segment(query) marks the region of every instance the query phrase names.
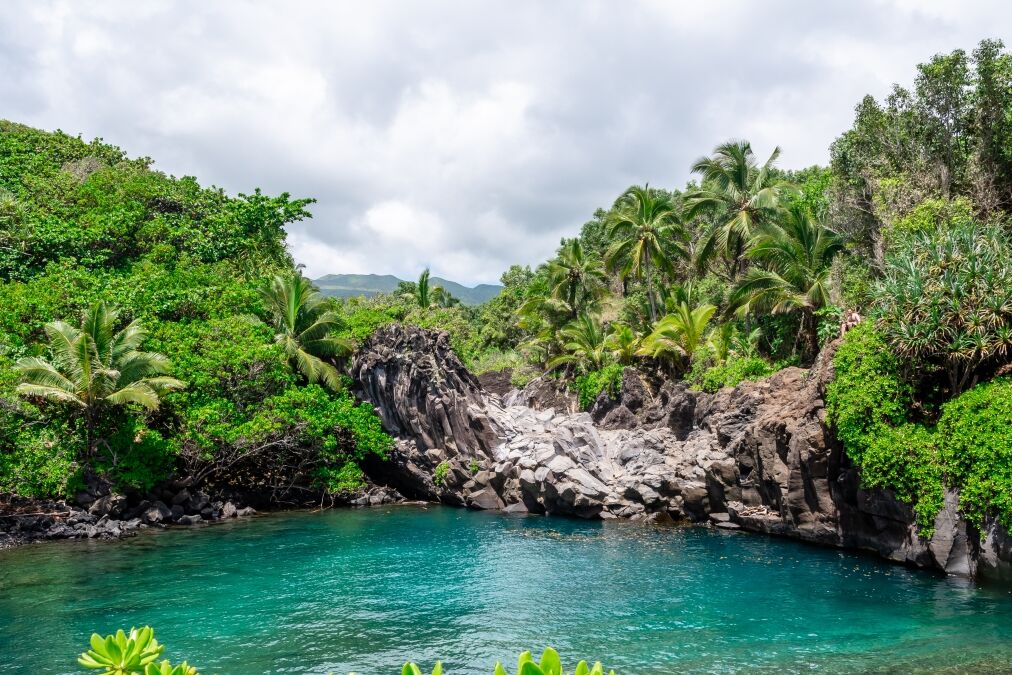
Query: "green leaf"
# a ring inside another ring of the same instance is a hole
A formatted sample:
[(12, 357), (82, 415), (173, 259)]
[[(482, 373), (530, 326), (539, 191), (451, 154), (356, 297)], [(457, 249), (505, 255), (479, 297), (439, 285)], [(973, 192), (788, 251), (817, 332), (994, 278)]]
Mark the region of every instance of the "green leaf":
[(557, 651), (550, 647), (546, 647), (541, 657), (540, 666), (545, 675), (562, 675), (562, 668), (560, 656)]

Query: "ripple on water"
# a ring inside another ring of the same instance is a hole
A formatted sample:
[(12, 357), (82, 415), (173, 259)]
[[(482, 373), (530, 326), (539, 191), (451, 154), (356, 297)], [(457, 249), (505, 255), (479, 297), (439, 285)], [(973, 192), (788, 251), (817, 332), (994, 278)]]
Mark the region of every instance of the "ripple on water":
[(283, 514), (203, 528), (145, 534), (129, 541), (50, 544), (0, 552), (0, 673), (71, 673), (90, 632), (146, 623), (155, 626), (169, 656), (186, 657), (208, 673), (394, 673), (408, 656), (426, 664), (442, 657), (453, 674), (486, 675), (497, 658), (512, 658), (519, 650), (553, 644), (566, 655), (600, 658), (628, 675), (659, 675), (674, 672), (1000, 672), (1012, 670), (1012, 597), (1007, 589), (991, 588), (894, 566), (871, 558), (774, 539), (693, 528), (667, 528), (481, 513), (445, 508), (390, 507), (366, 510)]

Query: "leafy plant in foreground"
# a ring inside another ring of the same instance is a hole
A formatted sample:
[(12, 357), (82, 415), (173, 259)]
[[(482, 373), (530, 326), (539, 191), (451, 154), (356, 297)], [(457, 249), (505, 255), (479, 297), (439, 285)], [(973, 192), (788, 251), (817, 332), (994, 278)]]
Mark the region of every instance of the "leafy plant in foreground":
[[(549, 647), (543, 651), (540, 661), (535, 661), (529, 650), (524, 652), (518, 657), (516, 675), (570, 675), (563, 669), (560, 657), (557, 651)], [(598, 662), (591, 666), (585, 661), (579, 661), (572, 675), (605, 675), (604, 667)], [(401, 675), (424, 675), (424, 671), (416, 664), (410, 662), (404, 665)], [(497, 662), (494, 669), (493, 675), (509, 675), (508, 671), (503, 667), (501, 663)], [(443, 670), (441, 662), (437, 662), (431, 675), (442, 675)], [(609, 674), (614, 675), (613, 669)]]
[(90, 642), (91, 648), (79, 656), (78, 663), (85, 668), (102, 671), (101, 675), (129, 675), (133, 674), (152, 675), (198, 675), (197, 670), (185, 662), (173, 667), (168, 660), (156, 663), (165, 648), (155, 640), (153, 629), (147, 626), (140, 629), (132, 628), (128, 634), (121, 630), (104, 638), (97, 633), (92, 635)]

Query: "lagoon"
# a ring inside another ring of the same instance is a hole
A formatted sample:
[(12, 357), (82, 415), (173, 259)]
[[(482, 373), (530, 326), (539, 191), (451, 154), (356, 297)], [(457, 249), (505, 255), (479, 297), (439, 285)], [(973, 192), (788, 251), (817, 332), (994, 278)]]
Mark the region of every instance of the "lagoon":
[(1012, 594), (1008, 588), (986, 586), (893, 565), (867, 556), (761, 536), (715, 530), (497, 514), (434, 506), (394, 506), (369, 509), (282, 513), (205, 527), (148, 532), (127, 541), (49, 543), (0, 552), (0, 673), (79, 673), (75, 660), (91, 633), (150, 623), (172, 661), (187, 659), (205, 674), (304, 673), (397, 673), (408, 657), (428, 667), (439, 657), (451, 675), (487, 675), (498, 658), (511, 665), (520, 650), (556, 646), (567, 660), (599, 658), (622, 675), (656, 675), (678, 672), (972, 672), (1012, 670)]

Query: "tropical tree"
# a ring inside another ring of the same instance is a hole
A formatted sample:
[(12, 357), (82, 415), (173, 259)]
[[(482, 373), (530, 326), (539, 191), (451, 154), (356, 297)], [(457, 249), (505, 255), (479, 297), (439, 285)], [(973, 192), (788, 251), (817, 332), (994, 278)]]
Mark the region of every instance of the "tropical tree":
[(428, 309), (431, 305), (432, 301), (430, 283), (430, 268), (425, 268), (419, 277), (415, 287), (415, 298), (419, 307), (423, 309)]
[(696, 262), (700, 268), (705, 267), (717, 253), (725, 260), (724, 276), (733, 281), (744, 272), (746, 265), (745, 254), (748, 244), (759, 226), (774, 221), (777, 215), (783, 186), (774, 173), (774, 165), (781, 151), (777, 146), (763, 164), (759, 165), (748, 141), (739, 140), (726, 142), (716, 148), (712, 156), (699, 158), (692, 166), (692, 171), (702, 175), (701, 187), (686, 195), (686, 217), (691, 218), (701, 215), (710, 216), (697, 247)]
[(982, 376), (1000, 369), (1012, 360), (1012, 249), (1012, 238), (999, 226), (970, 222), (935, 231), (917, 232), (900, 239), (887, 257), (885, 277), (873, 289), (874, 311), (878, 318), (878, 327), (896, 353), (922, 370), (928, 365), (940, 366), (948, 377), (950, 392), (955, 396), (971, 386)]
[(595, 308), (598, 302), (607, 292), (607, 273), (601, 261), (595, 257), (587, 255), (579, 239), (575, 238), (564, 242), (557, 257), (548, 264), (549, 281), (552, 297), (559, 301), (564, 302), (568, 309), (570, 319), (575, 319), (581, 312), (590, 311)]
[(598, 370), (605, 365), (609, 353), (604, 330), (598, 317), (588, 313), (583, 313), (575, 320), (561, 329), (559, 333), (564, 353), (550, 360), (547, 365), (550, 370), (562, 365), (571, 364), (575, 365), (577, 369), (587, 371)]
[(620, 365), (631, 365), (640, 346), (641, 340), (639, 335), (628, 324), (621, 322), (616, 322), (610, 325), (610, 331), (605, 340), (605, 345), (610, 351)]
[(675, 306), (674, 310), (659, 320), (654, 326), (653, 331), (642, 340), (642, 344), (637, 354), (675, 363), (688, 362), (703, 343), (707, 327), (716, 309), (715, 305), (705, 304), (693, 308), (683, 299)]
[(440, 286), (435, 286), (429, 292), (429, 298), (432, 305), (443, 308), (448, 308), (457, 306), (461, 304), (460, 300), (444, 288)]
[(23, 357), (14, 366), (22, 379), (16, 390), (23, 396), (41, 398), (70, 406), (83, 415), (88, 455), (93, 457), (96, 447), (96, 430), (102, 413), (107, 407), (135, 404), (149, 410), (157, 409), (165, 392), (184, 388), (184, 383), (170, 376), (170, 363), (164, 355), (139, 350), (147, 334), (136, 319), (118, 332), (113, 332), (120, 313), (103, 302), (96, 302), (85, 312), (79, 328), (60, 321), (48, 323), (44, 329), (49, 341), (50, 361), (40, 357)]
[(620, 273), (623, 279), (631, 277), (646, 282), (651, 323), (657, 319), (657, 309), (653, 289), (653, 269), (671, 277), (675, 275), (672, 253), (675, 257), (688, 258), (688, 251), (684, 244), (686, 233), (681, 221), (678, 208), (671, 197), (666, 193), (651, 189), (647, 186), (631, 186), (618, 200), (609, 217), (609, 237), (616, 240), (607, 253), (608, 264), (613, 268), (621, 266)]
[(817, 310), (830, 304), (831, 265), (834, 257), (844, 250), (844, 238), (817, 220), (803, 206), (795, 206), (785, 211), (780, 223), (767, 223), (751, 241), (747, 255), (757, 266), (749, 269), (731, 293), (730, 304), (743, 315), (755, 311), (768, 311), (776, 314), (797, 312), (801, 314), (799, 337), (804, 337), (809, 356), (818, 352)]
[(269, 318), (268, 323), (275, 332), (275, 341), (282, 345), (291, 366), (305, 377), (309, 383), (321, 383), (334, 392), (342, 387), (340, 374), (336, 367), (326, 360), (347, 355), (354, 347), (348, 340), (333, 336), (333, 332), (340, 328), (342, 324), (337, 314), (329, 308), (329, 304), (311, 281), (297, 271), (288, 275), (276, 275), (260, 290)]

